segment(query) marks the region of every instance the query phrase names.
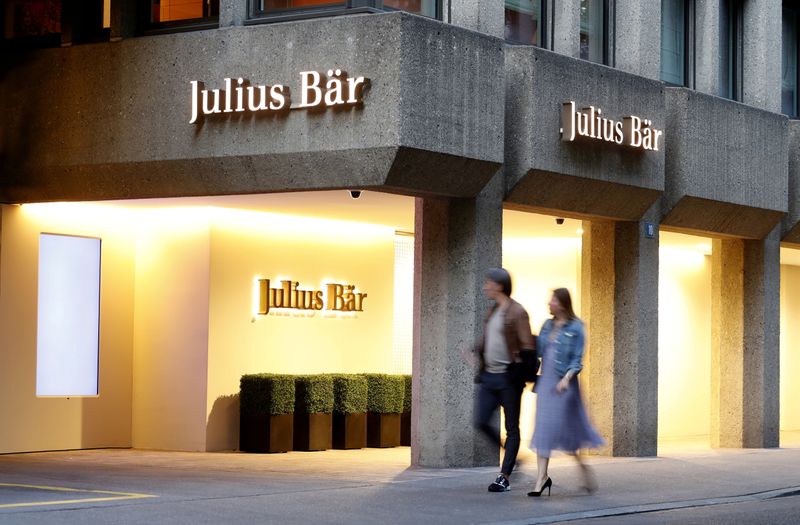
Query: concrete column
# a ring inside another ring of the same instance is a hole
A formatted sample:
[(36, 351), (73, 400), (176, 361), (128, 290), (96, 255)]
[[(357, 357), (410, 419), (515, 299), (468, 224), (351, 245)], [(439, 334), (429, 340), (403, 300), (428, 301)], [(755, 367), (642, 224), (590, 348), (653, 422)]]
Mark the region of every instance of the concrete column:
[(779, 365), (780, 283), (780, 245), (779, 232), (777, 227), (764, 241), (741, 240), (714, 240), (712, 258), (712, 366), (711, 441), (713, 447), (776, 447), (779, 443)]
[(614, 65), (617, 69), (641, 76), (656, 80), (660, 80), (661, 27), (660, 23), (661, 15), (661, 0), (616, 0), (614, 13), (616, 18), (615, 27), (615, 42), (613, 47)]
[(505, 15), (505, 2), (501, 0), (450, 0), (445, 3), (445, 20), (455, 25), (504, 39)]
[(488, 303), (483, 297), (481, 289), (487, 268), (501, 265), (503, 174), (499, 172), (476, 199), (450, 200), (418, 197), (415, 210), (415, 252), (412, 425), (412, 465), (427, 467), (460, 467), (498, 464), (498, 450), (473, 430), (474, 390), (474, 370), (462, 358), (461, 352), (471, 350), (482, 329), (482, 322)]
[(111, 25), (110, 30), (110, 41), (116, 41), (136, 36), (138, 16), (138, 4), (137, 0), (113, 0), (110, 4), (110, 21)]
[(582, 379), (587, 385), (588, 404), (593, 420), (609, 444), (603, 452), (618, 456), (651, 456), (657, 454), (658, 388), (658, 238), (648, 239), (643, 236), (644, 224), (640, 222), (594, 223), (585, 228), (582, 261), (582, 311), (588, 326), (587, 368), (582, 374)]
[(743, 69), (742, 90), (744, 103), (770, 111), (781, 112), (781, 80), (782, 76), (781, 59), (782, 31), (782, 3), (775, 0), (750, 0), (744, 2), (743, 25)]
[(219, 27), (242, 26), (247, 18), (247, 6), (248, 2), (240, 0), (220, 0), (219, 9)]
[(552, 50), (560, 54), (576, 58), (580, 58), (580, 2), (576, 0), (574, 1), (560, 1), (556, 0), (552, 2), (552, 32), (549, 34), (552, 39)]
[(614, 301), (615, 279), (614, 254), (615, 224), (609, 221), (583, 221), (583, 227), (581, 266), (581, 314), (587, 329), (584, 369), (579, 376), (590, 416), (597, 429), (610, 444), (599, 452), (603, 454), (611, 454), (614, 431), (614, 373), (615, 351), (614, 328)]
[(720, 62), (725, 57), (721, 57), (720, 32), (720, 0), (695, 0), (695, 89), (704, 93), (717, 96), (720, 94), (722, 80), (720, 76)]

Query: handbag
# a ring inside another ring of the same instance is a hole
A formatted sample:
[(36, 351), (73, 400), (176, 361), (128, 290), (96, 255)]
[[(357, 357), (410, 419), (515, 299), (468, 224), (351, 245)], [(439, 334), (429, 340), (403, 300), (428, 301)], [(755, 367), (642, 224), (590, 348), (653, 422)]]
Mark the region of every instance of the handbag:
[(519, 354), (520, 362), (515, 362), (510, 365), (513, 377), (516, 383), (520, 384), (529, 383), (536, 383), (539, 366), (539, 360), (537, 357), (535, 347), (538, 339), (534, 336), (534, 350), (520, 350)]

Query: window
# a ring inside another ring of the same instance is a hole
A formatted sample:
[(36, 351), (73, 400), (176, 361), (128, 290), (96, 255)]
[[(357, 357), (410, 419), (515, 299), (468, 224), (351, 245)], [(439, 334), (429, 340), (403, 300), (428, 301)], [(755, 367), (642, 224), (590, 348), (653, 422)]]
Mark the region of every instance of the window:
[(608, 33), (609, 7), (608, 0), (580, 0), (580, 58), (598, 63), (609, 64), (608, 54)]
[(798, 11), (793, 8), (787, 8), (785, 2), (782, 19), (782, 77), (781, 90), (782, 112), (792, 118), (798, 117), (798, 41), (797, 35), (798, 21)]
[(13, 48), (36, 48), (65, 46), (77, 44), (107, 41), (110, 34), (110, 0), (6, 0), (0, 7), (0, 26), (3, 32), (3, 45)]
[(36, 396), (93, 396), (98, 394), (100, 279), (100, 239), (46, 234), (41, 234), (39, 248)]
[(250, 0), (250, 23), (257, 23), (314, 17), (354, 13), (400, 10), (434, 18), (441, 18), (441, 4), (439, 0), (288, 0)]
[(541, 47), (545, 47), (546, 0), (505, 0), (505, 39), (514, 43), (527, 44)]
[(734, 100), (741, 101), (742, 55), (742, 0), (723, 0), (720, 4), (720, 88), (719, 92), (720, 96)]
[(179, 27), (196, 26), (200, 28), (212, 27), (216, 25), (219, 15), (219, 0), (149, 0), (148, 22), (147, 26), (150, 30), (167, 29), (174, 29)]
[(662, 0), (661, 8), (661, 56), (660, 77), (662, 81), (681, 86), (686, 85), (686, 48), (687, 26), (686, 19), (687, 15), (686, 2), (682, 0)]

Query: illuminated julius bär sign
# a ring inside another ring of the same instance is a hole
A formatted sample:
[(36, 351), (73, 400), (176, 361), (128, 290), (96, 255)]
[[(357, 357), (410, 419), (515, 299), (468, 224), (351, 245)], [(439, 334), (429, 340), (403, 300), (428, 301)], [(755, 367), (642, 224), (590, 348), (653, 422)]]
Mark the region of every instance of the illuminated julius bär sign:
[(592, 106), (584, 107), (581, 111), (577, 111), (575, 101), (571, 101), (562, 103), (561, 118), (561, 141), (574, 141), (579, 137), (584, 137), (650, 151), (659, 151), (659, 140), (663, 135), (663, 131), (653, 128), (651, 120), (635, 116), (627, 116), (617, 121), (603, 117), (602, 109)]
[(203, 82), (191, 80), (191, 115), (190, 124), (196, 123), (200, 117), (220, 114), (270, 112), (279, 112), (297, 109), (330, 108), (361, 104), (366, 90), (370, 84), (370, 80), (364, 77), (350, 77), (340, 69), (330, 69), (325, 75), (315, 71), (305, 71), (300, 73), (300, 103), (295, 105), (291, 100), (290, 88), (284, 84), (266, 85), (252, 85), (243, 78), (223, 78), (224, 89), (206, 89)]
[(258, 279), (259, 303), (258, 315), (267, 315), (274, 309), (290, 309), (312, 311), (318, 311), (323, 310), (335, 312), (362, 312), (365, 300), (368, 294), (357, 292), (354, 285), (331, 283), (326, 283), (323, 290), (304, 290), (299, 288), (299, 282), (288, 280), (282, 280), (279, 287), (271, 287), (270, 279)]

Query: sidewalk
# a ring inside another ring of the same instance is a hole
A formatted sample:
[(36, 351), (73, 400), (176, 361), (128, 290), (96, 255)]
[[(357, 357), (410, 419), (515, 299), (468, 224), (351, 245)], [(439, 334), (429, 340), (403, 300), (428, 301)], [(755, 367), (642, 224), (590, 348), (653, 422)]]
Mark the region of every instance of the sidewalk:
[(591, 496), (580, 490), (580, 474), (570, 457), (557, 457), (551, 463), (550, 474), (554, 482), (552, 497), (527, 498), (536, 474), (535, 460), (531, 457), (513, 477), (511, 493), (491, 494), (485, 490), (496, 474), (497, 468), (445, 469), (409, 469), (409, 448), (264, 455), (230, 453), (190, 453), (129, 450), (101, 450), (0, 456), (0, 524), (86, 523), (261, 523), (304, 524), (312, 523), (459, 524), (465, 523), (518, 525), (554, 522), (665, 507), (704, 505), (733, 501), (760, 492), (759, 498), (800, 489), (800, 446), (780, 449), (712, 450), (706, 448), (666, 449), (659, 458), (588, 458), (600, 483), (600, 490)]

